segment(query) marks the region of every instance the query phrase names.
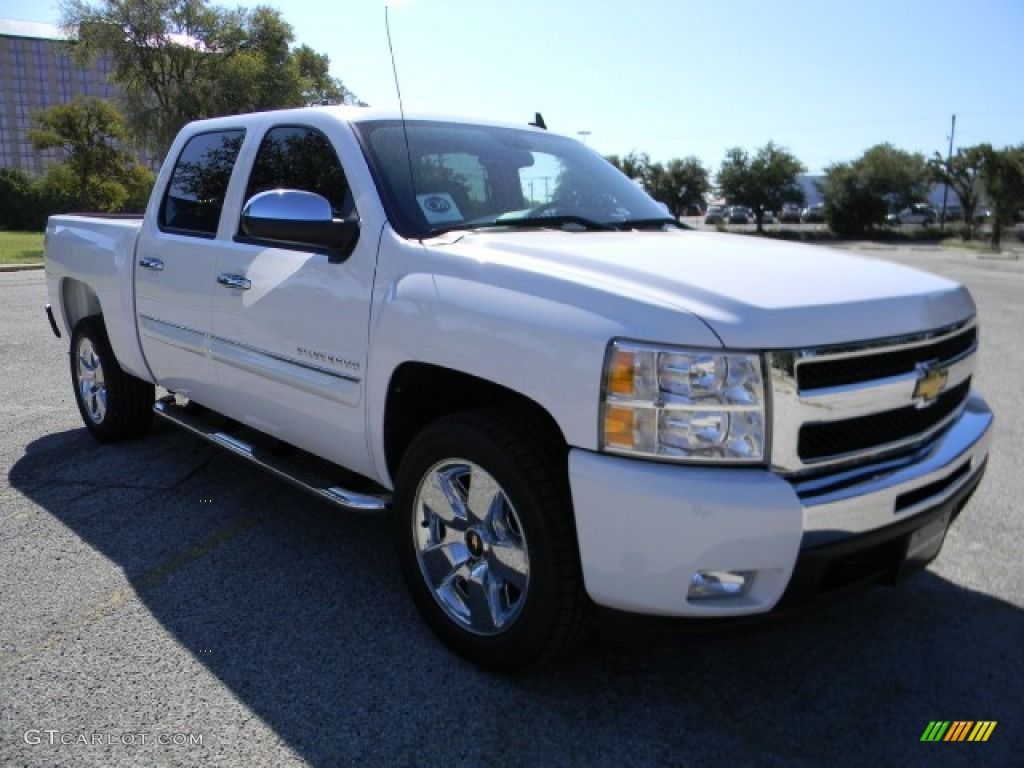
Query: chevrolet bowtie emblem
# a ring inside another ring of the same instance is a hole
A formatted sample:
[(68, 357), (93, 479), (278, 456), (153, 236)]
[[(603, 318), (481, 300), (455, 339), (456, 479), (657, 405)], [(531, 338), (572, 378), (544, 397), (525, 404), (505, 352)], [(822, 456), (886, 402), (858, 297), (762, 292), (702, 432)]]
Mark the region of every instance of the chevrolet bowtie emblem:
[(948, 370), (928, 367), (922, 367), (921, 374), (916, 383), (913, 395), (914, 400), (923, 405), (930, 405), (944, 389), (948, 379)]

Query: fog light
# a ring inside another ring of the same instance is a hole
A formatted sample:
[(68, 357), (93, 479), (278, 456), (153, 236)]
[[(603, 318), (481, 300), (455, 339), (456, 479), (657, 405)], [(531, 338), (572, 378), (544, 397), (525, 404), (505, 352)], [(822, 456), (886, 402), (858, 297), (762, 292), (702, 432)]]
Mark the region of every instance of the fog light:
[(744, 571), (709, 570), (696, 572), (692, 577), (688, 593), (688, 599), (698, 600), (703, 599), (730, 598), (740, 597), (746, 593), (753, 578), (754, 572)]

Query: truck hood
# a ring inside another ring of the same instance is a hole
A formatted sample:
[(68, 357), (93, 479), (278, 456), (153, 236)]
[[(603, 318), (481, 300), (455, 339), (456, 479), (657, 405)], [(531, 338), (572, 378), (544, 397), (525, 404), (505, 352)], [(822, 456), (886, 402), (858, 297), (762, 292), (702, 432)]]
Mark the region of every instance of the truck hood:
[[(903, 335), (953, 324), (974, 315), (975, 306), (967, 290), (955, 282), (893, 263), (850, 255), (833, 249), (737, 235), (697, 232), (600, 232), (521, 231), (496, 233), (454, 233), (426, 244), (481, 264), (492, 265), (521, 272), (523, 291), (543, 287), (543, 281), (567, 281), (588, 287), (585, 310), (601, 313), (602, 296), (608, 306), (623, 307), (622, 299), (673, 308), (697, 315), (728, 348), (757, 349), (808, 347)], [(581, 291), (573, 291), (574, 301), (581, 301)]]

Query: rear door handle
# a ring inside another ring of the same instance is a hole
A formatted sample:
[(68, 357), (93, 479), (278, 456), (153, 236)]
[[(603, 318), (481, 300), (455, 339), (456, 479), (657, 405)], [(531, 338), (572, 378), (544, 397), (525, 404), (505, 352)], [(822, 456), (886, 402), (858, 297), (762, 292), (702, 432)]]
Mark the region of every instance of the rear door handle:
[(164, 268), (164, 262), (159, 259), (151, 257), (143, 257), (138, 262), (139, 266), (152, 271), (162, 271)]
[(225, 287), (243, 290), (249, 290), (251, 287), (251, 281), (240, 275), (223, 273), (217, 276), (217, 282)]

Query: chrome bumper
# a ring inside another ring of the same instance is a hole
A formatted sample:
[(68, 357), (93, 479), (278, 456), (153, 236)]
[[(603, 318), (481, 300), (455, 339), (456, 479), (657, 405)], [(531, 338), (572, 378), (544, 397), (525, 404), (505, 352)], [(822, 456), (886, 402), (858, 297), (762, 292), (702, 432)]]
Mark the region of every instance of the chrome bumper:
[(824, 477), (795, 482), (793, 486), (804, 507), (804, 537), (802, 547), (814, 547), (888, 526), (943, 503), (969, 484), (983, 468), (990, 448), (993, 414), (982, 397), (972, 391), (961, 414), (948, 429), (917, 451), (868, 466), (830, 474)]

